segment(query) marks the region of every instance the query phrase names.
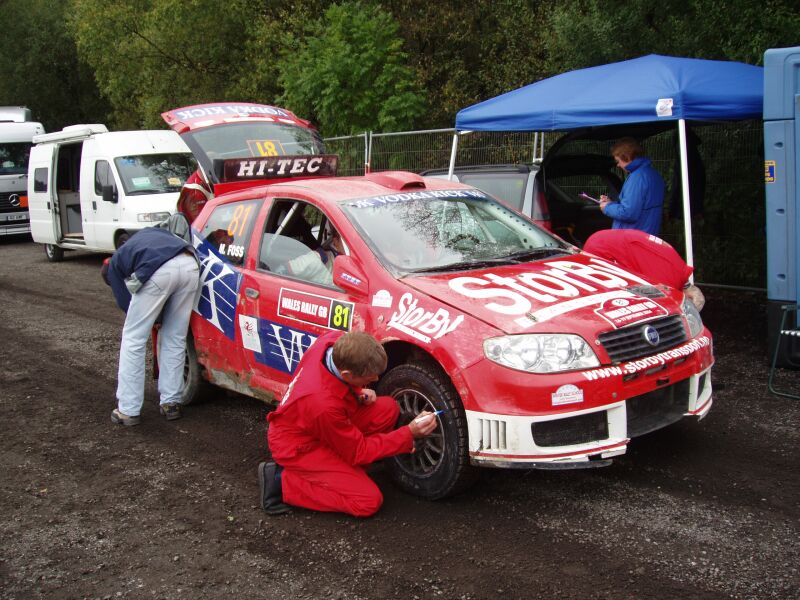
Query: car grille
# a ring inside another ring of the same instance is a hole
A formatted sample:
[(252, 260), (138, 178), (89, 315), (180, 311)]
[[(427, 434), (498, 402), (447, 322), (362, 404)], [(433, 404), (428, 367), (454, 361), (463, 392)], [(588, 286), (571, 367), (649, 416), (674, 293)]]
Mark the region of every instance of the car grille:
[(609, 435), (606, 411), (602, 410), (594, 412), (567, 418), (532, 423), (531, 430), (534, 442), (537, 446), (547, 447), (582, 444), (608, 439)]
[[(643, 323), (604, 333), (598, 336), (600, 342), (614, 364), (650, 355), (662, 350), (670, 348), (686, 340), (686, 333), (681, 316), (675, 315)], [(652, 345), (644, 339), (643, 330), (645, 326), (653, 326), (659, 332), (659, 341), (656, 345)]]
[[(0, 211), (6, 212), (17, 211), (22, 211), (27, 209), (17, 206), (12, 206), (10, 201), (10, 197), (13, 193), (0, 193)], [(14, 193), (19, 196), (24, 196), (26, 192)]]
[(630, 398), (626, 401), (627, 431), (629, 437), (636, 437), (664, 427), (681, 419), (688, 409), (689, 383), (691, 379), (686, 379), (673, 385), (654, 390), (642, 395)]

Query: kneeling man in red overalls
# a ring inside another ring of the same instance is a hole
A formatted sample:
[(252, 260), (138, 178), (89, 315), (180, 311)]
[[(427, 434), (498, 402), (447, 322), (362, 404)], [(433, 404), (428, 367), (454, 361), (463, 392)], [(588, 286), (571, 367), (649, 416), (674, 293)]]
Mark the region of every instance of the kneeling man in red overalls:
[(409, 424), (395, 429), (400, 412), (398, 404), (389, 396), (379, 396), (365, 386), (376, 381), (387, 365), (386, 353), (378, 341), (365, 332), (332, 332), (321, 337), (307, 350), (299, 364), (296, 374), (278, 408), (269, 414), (268, 442), (274, 462), (259, 464), (259, 478), (262, 508), (272, 516), (290, 511), (290, 505), (319, 511), (340, 512), (359, 517), (371, 516), (377, 512), (384, 500), (381, 492), (365, 471), (368, 465), (383, 458), (414, 451), (413, 439), (425, 437), (437, 427), (437, 421), (432, 413), (424, 412)]

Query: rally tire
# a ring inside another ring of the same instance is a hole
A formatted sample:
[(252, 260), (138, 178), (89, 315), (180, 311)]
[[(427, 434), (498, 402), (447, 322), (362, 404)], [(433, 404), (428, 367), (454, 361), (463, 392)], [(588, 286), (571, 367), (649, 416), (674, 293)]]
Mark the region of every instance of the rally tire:
[(392, 395), (401, 407), (400, 425), (407, 424), (420, 411), (446, 409), (438, 418), (439, 425), (432, 435), (416, 441), (416, 452), (409, 454), (403, 454), (387, 459), (386, 465), (395, 483), (406, 492), (431, 500), (440, 499), (460, 493), (472, 485), (477, 480), (478, 470), (469, 463), (467, 420), (459, 396), (446, 374), (436, 365), (428, 363), (413, 363), (398, 366), (389, 371), (379, 382), (376, 390), (379, 395)]
[(193, 336), (189, 333), (186, 339), (186, 361), (184, 367), (184, 388), (182, 396), (181, 403), (185, 405), (200, 401), (210, 397), (213, 391), (214, 386), (203, 377), (204, 368), (198, 361)]
[(59, 262), (63, 260), (64, 254), (64, 250), (60, 247), (54, 244), (44, 244), (44, 248), (46, 256), (49, 262)]

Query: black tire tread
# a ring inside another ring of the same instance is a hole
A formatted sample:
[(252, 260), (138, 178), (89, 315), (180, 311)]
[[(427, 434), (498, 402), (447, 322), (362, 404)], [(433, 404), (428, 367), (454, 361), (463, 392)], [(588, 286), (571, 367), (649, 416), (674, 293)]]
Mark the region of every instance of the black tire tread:
[[(378, 384), (378, 394), (389, 394), (387, 387), (392, 383), (393, 379), (401, 376), (405, 370), (427, 379), (437, 388), (436, 393), (445, 403), (455, 426), (459, 455), (455, 467), (455, 472), (446, 486), (433, 490), (427, 490), (410, 487), (392, 474), (396, 482), (401, 488), (410, 493), (432, 500), (437, 500), (459, 494), (473, 485), (478, 478), (479, 470), (470, 465), (468, 449), (469, 438), (466, 418), (460, 398), (455, 388), (446, 373), (435, 363), (426, 362), (402, 364), (389, 371)], [(395, 470), (390, 467), (390, 472)]]

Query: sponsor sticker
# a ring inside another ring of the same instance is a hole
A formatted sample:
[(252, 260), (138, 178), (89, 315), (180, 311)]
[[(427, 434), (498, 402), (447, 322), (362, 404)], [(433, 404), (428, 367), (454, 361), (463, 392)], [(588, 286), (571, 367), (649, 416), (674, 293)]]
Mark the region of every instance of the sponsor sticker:
[(388, 290), (383, 289), (377, 291), (374, 295), (372, 299), (372, 306), (376, 307), (387, 308), (391, 308), (393, 304), (393, 298)]
[(577, 403), (583, 402), (584, 398), (583, 390), (572, 384), (565, 384), (560, 387), (554, 392), (551, 395), (552, 406), (554, 406)]
[(331, 329), (349, 331), (352, 323), (354, 304), (335, 299), (286, 288), (282, 288), (280, 293), (278, 311), (277, 315)]
[(338, 163), (338, 155), (292, 155), (288, 156), (267, 156), (258, 158), (238, 159), (224, 159), (224, 174), (223, 180), (227, 182), (255, 179), (264, 179), (321, 176), (335, 176)]
[(636, 360), (627, 362), (618, 366), (613, 366), (583, 371), (582, 374), (587, 380), (591, 381), (632, 374), (649, 368), (663, 365), (683, 357), (691, 355), (697, 351), (710, 345), (711, 341), (707, 336), (702, 336), (678, 347)]
[(425, 343), (430, 343), (431, 339), (438, 339), (456, 329), (464, 321), (464, 315), (459, 315), (452, 319), (449, 310), (439, 308), (435, 311), (429, 311), (419, 306), (419, 301), (410, 293), (405, 293), (400, 297), (397, 310), (392, 315), (387, 326), (403, 332)]
[(598, 316), (608, 322), (615, 328), (619, 328), (641, 320), (651, 319), (660, 316), (667, 315), (668, 311), (650, 299), (635, 297), (627, 298), (617, 298), (603, 304), (594, 311)]
[(239, 324), (242, 341), (244, 347), (257, 353), (261, 353), (262, 349), (260, 339), (258, 333), (258, 319), (253, 317), (243, 315), (239, 315)]
[(656, 113), (657, 117), (668, 117), (672, 116), (673, 112), (673, 108), (674, 102), (673, 98), (662, 98), (658, 100), (656, 106)]
[(258, 334), (261, 342), (262, 352), (255, 352), (256, 361), (274, 369), (288, 373), (294, 372), (304, 353), (316, 339), (316, 336), (308, 332), (264, 319), (258, 321)]
[(217, 252), (211, 244), (198, 236), (197, 232), (193, 230), (193, 244), (197, 251), (197, 255), (200, 261), (200, 270), (201, 290), (195, 311), (199, 314), (231, 340), (235, 339), (235, 326), (234, 319), (239, 289), (241, 281), (241, 275), (221, 256)]
[(421, 192), (412, 192), (378, 196), (351, 201), (346, 205), (358, 208), (367, 208), (384, 205), (419, 200), (427, 200), (441, 198), (475, 198), (482, 199), (487, 198), (487, 195), (479, 190), (460, 189), (456, 190), (432, 190)]
[(765, 160), (765, 183), (775, 183), (776, 179), (776, 161), (772, 160)]

